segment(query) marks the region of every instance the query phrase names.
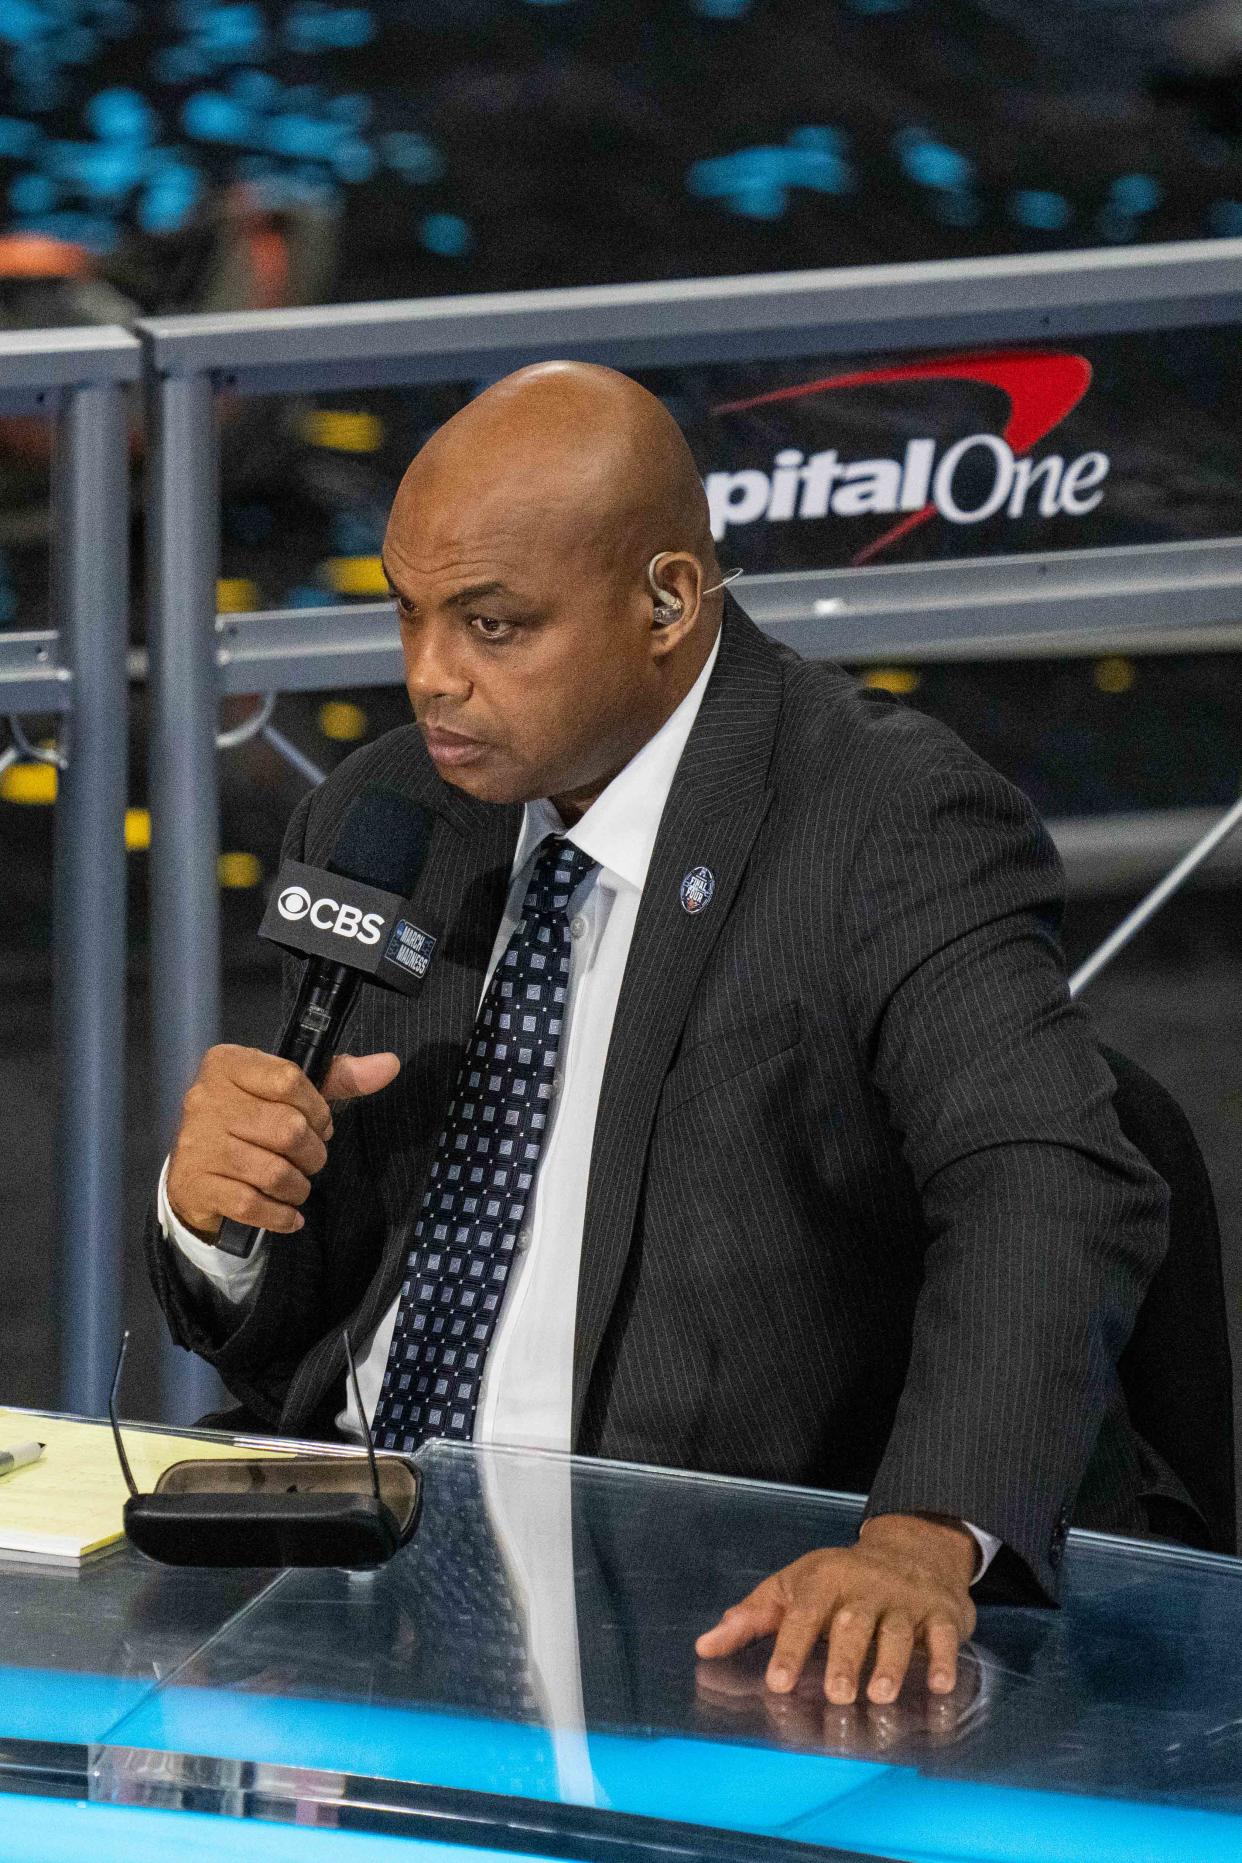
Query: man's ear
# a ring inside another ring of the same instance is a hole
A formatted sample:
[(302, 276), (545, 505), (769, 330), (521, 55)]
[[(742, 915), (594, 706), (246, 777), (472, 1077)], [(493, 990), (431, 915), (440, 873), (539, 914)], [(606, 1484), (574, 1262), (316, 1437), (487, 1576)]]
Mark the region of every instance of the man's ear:
[(663, 552), (653, 559), (648, 575), (652, 604), (652, 652), (662, 658), (673, 650), (693, 629), (700, 614), (703, 572), (697, 557), (685, 552)]

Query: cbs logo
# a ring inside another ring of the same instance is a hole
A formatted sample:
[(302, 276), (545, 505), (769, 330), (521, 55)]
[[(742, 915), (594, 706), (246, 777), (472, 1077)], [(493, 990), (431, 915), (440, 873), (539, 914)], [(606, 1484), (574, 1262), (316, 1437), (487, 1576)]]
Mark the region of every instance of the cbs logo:
[(379, 941), (384, 923), (383, 914), (373, 912), (364, 914), (360, 908), (325, 897), (314, 900), (303, 886), (293, 885), (283, 890), (277, 901), (277, 910), (286, 921), (297, 922), (305, 918), (318, 930), (365, 945), (376, 945)]

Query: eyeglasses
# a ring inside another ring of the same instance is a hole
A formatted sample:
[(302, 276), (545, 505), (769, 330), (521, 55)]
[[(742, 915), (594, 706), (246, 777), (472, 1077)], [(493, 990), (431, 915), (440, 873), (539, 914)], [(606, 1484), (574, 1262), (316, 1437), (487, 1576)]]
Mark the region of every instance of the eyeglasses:
[(118, 1412), (119, 1391), (130, 1335), (123, 1333), (109, 1398), (109, 1414), (117, 1456), (130, 1496), (123, 1515), (126, 1535), (146, 1555), (167, 1564), (242, 1567), (326, 1566), (369, 1570), (385, 1563), (412, 1536), (421, 1508), (422, 1474), (401, 1455), (389, 1453), (377, 1458), (365, 1425), (351, 1343), (343, 1331), (342, 1341), (354, 1406), (364, 1425), (365, 1456), (297, 1451), (264, 1455), (187, 1459), (167, 1467), (150, 1493), (138, 1489), (124, 1444)]

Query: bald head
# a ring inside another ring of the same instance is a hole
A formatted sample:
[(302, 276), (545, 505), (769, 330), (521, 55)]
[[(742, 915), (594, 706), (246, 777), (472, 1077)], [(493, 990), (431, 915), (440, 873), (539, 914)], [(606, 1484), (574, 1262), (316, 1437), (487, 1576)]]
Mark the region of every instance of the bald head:
[[(488, 388), (438, 430), (414, 459), (401, 482), (385, 534), (384, 561), (401, 611), (408, 691), (443, 777), (491, 800), (518, 800), (547, 794), (578, 814), (685, 697), (711, 651), (723, 606), (707, 501), (688, 443), (660, 401), (625, 375), (594, 365), (552, 361), (523, 369)], [(658, 588), (647, 577), (654, 558)]]
[(541, 533), (550, 519), (575, 550), (586, 540), (607, 559), (629, 552), (643, 566), (658, 552), (683, 550), (699, 557), (705, 569), (716, 566), (709, 511), (702, 483), (685, 436), (659, 400), (631, 378), (599, 365), (550, 361), (519, 370), (486, 389), (437, 431), (410, 465), (397, 495), (394, 517), (410, 502), (429, 496), (440, 502), (462, 496), (477, 505), (538, 513)]

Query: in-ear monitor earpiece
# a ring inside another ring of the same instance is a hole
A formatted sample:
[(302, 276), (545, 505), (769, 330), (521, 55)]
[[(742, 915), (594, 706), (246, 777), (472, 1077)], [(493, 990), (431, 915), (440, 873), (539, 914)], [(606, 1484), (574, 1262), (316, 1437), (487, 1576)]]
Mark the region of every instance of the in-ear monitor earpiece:
[[(660, 586), (655, 577), (656, 566), (664, 552), (654, 555), (647, 567), (647, 579), (657, 605), (652, 616), (655, 626), (667, 626), (681, 618), (683, 611), (683, 603), (679, 597)], [(712, 594), (734, 582), (745, 572), (739, 568), (730, 571), (718, 582), (701, 591), (703, 597)]]
[(679, 619), (683, 611), (683, 605), (679, 597), (659, 585), (655, 576), (655, 568), (663, 553), (659, 553), (651, 559), (647, 569), (647, 579), (656, 603), (652, 622), (657, 626), (667, 626)]

